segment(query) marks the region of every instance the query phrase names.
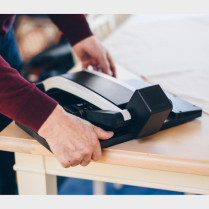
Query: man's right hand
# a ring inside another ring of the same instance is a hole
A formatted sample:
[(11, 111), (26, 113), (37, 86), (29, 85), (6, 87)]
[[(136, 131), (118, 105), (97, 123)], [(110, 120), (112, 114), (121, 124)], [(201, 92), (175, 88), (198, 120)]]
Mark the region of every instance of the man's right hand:
[(103, 140), (111, 138), (113, 136), (113, 132), (109, 132), (102, 129), (93, 125), (87, 121), (66, 112), (64, 110), (59, 104), (57, 106), (41, 127), (38, 131), (39, 135), (46, 139), (52, 151), (55, 155), (64, 168), (78, 165), (86, 166), (90, 163), (91, 159), (95, 161), (99, 160), (101, 156), (101, 149), (100, 144), (98, 138)]

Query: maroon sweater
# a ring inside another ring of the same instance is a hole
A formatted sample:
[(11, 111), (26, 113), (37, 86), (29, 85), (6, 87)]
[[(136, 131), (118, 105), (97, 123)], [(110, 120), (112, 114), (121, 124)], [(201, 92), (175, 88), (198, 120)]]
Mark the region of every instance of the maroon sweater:
[[(35, 84), (32, 84), (27, 81), (0, 56), (0, 113), (1, 113), (18, 122), (29, 127), (35, 131), (37, 131), (45, 121), (56, 106), (57, 102), (36, 88)], [(76, 14), (78, 15), (48, 15), (51, 19), (58, 27), (64, 34), (73, 46), (80, 41), (92, 35), (92, 33), (89, 27), (84, 15)], [(7, 34), (14, 21), (16, 15), (0, 15), (0, 38)]]

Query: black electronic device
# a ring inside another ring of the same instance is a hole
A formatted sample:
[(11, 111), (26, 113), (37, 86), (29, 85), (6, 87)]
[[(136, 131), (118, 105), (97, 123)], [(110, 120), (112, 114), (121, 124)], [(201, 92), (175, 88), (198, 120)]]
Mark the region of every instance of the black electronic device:
[[(164, 92), (159, 85), (151, 85), (138, 81), (136, 89), (136, 85), (135, 80), (128, 84), (125, 83), (102, 73), (93, 71), (81, 71), (83, 72), (70, 73), (49, 78), (37, 85), (38, 88), (57, 101), (68, 112), (89, 121), (94, 124), (106, 130), (110, 130), (114, 132), (114, 136), (110, 139), (106, 140), (100, 140), (101, 147), (104, 148), (130, 140), (138, 137), (142, 137), (150, 135), (159, 131), (185, 122), (200, 116), (203, 110), (174, 96)], [(36, 139), (43, 145), (50, 150), (46, 140), (41, 137), (35, 132), (29, 128), (18, 123), (16, 124)], [(183, 111), (179, 110), (179, 102), (183, 108)]]

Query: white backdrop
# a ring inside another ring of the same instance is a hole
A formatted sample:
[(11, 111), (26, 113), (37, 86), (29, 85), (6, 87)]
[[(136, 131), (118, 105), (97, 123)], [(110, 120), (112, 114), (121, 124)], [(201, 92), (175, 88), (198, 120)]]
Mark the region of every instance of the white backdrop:
[(147, 80), (152, 83), (158, 83), (166, 90), (203, 108), (205, 112), (209, 113), (209, 14), (203, 15), (133, 15), (106, 39), (103, 43), (108, 48), (114, 59), (117, 62), (138, 76), (144, 77)]

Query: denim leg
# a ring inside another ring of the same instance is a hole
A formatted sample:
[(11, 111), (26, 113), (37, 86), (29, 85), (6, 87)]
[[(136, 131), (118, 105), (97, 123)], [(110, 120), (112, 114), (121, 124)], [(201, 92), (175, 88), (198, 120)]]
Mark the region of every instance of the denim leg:
[(14, 35), (13, 28), (11, 28), (7, 35), (0, 39), (0, 54), (10, 65), (10, 66), (14, 68), (20, 72), (22, 61), (19, 53), (18, 48), (16, 41), (16, 39)]

